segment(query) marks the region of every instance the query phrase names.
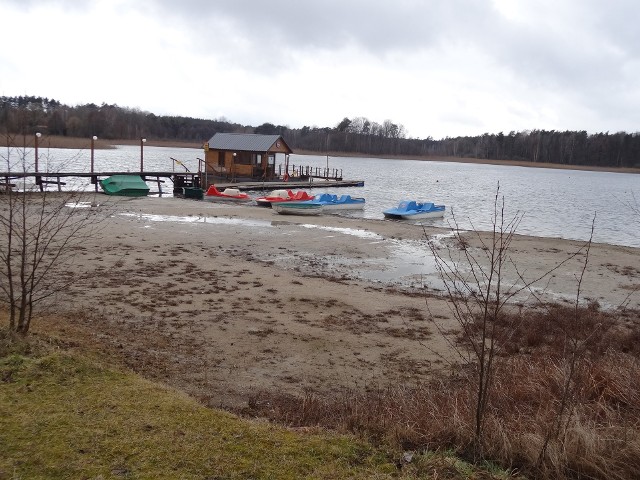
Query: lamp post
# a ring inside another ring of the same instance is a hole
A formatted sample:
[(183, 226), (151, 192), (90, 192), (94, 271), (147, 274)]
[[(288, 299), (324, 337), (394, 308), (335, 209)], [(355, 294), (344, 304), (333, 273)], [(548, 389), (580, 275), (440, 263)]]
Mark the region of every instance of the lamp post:
[(39, 140), (41, 136), (41, 132), (36, 132), (35, 135), (34, 139), (35, 155), (35, 164), (34, 166), (36, 174), (35, 178), (35, 182), (39, 187), (40, 191), (43, 191), (43, 188), (42, 179), (37, 175), (39, 166), (38, 167), (39, 157), (38, 150), (39, 144)]
[(233, 157), (232, 166), (232, 182), (234, 182), (236, 181), (235, 176), (235, 166), (237, 154), (236, 152), (233, 152), (232, 157)]
[(90, 172), (93, 173), (94, 171), (94, 143), (98, 138), (98, 137), (94, 135), (91, 139), (91, 167)]
[(39, 132), (35, 133), (35, 143), (34, 141), (35, 147), (35, 171), (37, 174), (38, 170), (38, 164), (39, 158), (38, 154), (39, 140), (40, 136), (41, 138), (41, 134), (42, 133)]
[(143, 146), (146, 141), (146, 138), (141, 138), (140, 141), (140, 171), (141, 173), (144, 171), (143, 166)]
[[(94, 171), (94, 143), (98, 138), (98, 137), (94, 135), (91, 139), (91, 160), (90, 171), (93, 175)], [(98, 180), (97, 176), (92, 175), (91, 179), (91, 183), (94, 184), (95, 191), (97, 192), (98, 190)]]

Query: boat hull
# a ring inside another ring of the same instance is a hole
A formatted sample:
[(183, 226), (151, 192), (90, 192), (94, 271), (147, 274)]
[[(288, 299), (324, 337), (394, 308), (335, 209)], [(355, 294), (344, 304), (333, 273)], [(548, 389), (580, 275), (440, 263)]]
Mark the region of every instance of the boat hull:
[(341, 198), (336, 195), (326, 194), (318, 194), (313, 200), (309, 200), (301, 203), (312, 204), (320, 204), (323, 208), (323, 212), (347, 210), (360, 210), (364, 209), (365, 199), (358, 197), (352, 197), (349, 195), (343, 195)]
[(309, 204), (286, 202), (280, 202), (278, 203), (273, 203), (271, 206), (273, 210), (279, 214), (288, 215), (300, 215), (309, 216), (318, 215), (322, 214), (324, 206), (317, 204)]
[(328, 203), (323, 205), (323, 209), (326, 211), (354, 210), (363, 210), (365, 205), (365, 201), (363, 200), (361, 201), (357, 201), (342, 203)]
[(193, 187), (182, 187), (174, 190), (174, 196), (181, 198), (190, 199), (202, 200), (204, 193), (201, 188)]
[(147, 196), (150, 190), (148, 186), (140, 176), (136, 175), (114, 175), (99, 182), (104, 192), (108, 195), (134, 197), (138, 197)]
[(256, 205), (264, 207), (272, 207), (276, 203), (296, 201), (297, 203), (314, 199), (314, 196), (310, 196), (307, 192), (303, 191), (294, 192), (290, 190), (274, 190), (270, 195), (263, 197), (258, 197), (256, 200)]
[(248, 202), (253, 201), (251, 197), (245, 193), (239, 191), (238, 189), (228, 188), (221, 192), (214, 186), (216, 185), (211, 185), (206, 192), (202, 198), (207, 201), (218, 202)]
[(267, 208), (271, 208), (272, 206), (272, 202), (268, 200), (262, 199), (256, 199), (256, 202), (257, 206), (265, 207)]
[(404, 214), (384, 213), (384, 217), (391, 219), (402, 219), (409, 220), (413, 219), (413, 220), (433, 218), (439, 218), (443, 217), (445, 212), (443, 211), (426, 212), (410, 214), (408, 213)]
[(225, 202), (246, 203), (252, 200), (250, 197), (245, 197), (239, 198), (226, 196), (210, 195), (204, 195), (203, 200), (211, 202)]
[(404, 200), (395, 208), (383, 211), (384, 218), (414, 220), (443, 217), (445, 213), (445, 205), (436, 205), (430, 202), (421, 203), (419, 202)]

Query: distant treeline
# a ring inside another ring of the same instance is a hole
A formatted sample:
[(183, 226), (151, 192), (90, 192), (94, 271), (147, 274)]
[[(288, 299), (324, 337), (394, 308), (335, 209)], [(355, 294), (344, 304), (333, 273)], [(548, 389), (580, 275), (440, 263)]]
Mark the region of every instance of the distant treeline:
[(257, 127), (238, 124), (224, 119), (208, 120), (177, 116), (160, 116), (137, 109), (105, 104), (100, 105), (90, 104), (69, 106), (52, 99), (32, 96), (4, 97), (0, 98), (0, 133), (17, 134), (31, 134), (37, 131), (48, 134), (75, 137), (89, 137), (96, 135), (102, 139), (137, 139), (143, 137), (160, 140), (192, 142), (205, 142), (216, 132), (281, 134), (294, 151), (326, 152), (378, 156), (461, 157), (494, 160), (516, 160), (590, 166), (617, 167), (640, 167), (640, 133), (625, 132), (588, 134), (584, 131), (536, 130), (449, 138), (436, 140), (430, 137), (423, 139), (407, 138), (405, 127), (387, 120), (380, 124), (363, 117), (345, 118), (332, 127), (305, 126), (297, 129), (266, 123)]

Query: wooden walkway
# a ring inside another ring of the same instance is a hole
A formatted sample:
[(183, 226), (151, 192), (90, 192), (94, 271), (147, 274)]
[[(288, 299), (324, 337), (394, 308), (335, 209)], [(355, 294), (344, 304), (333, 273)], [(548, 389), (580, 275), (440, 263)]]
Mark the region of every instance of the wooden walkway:
[(209, 176), (205, 179), (204, 173), (192, 172), (159, 171), (131, 172), (107, 171), (103, 172), (0, 172), (0, 188), (16, 187), (12, 180), (32, 177), (42, 192), (46, 185), (56, 185), (58, 191), (62, 191), (62, 186), (66, 185), (65, 178), (89, 178), (97, 191), (99, 180), (115, 175), (140, 175), (145, 181), (158, 184), (158, 193), (162, 194), (162, 185), (168, 178), (173, 184), (173, 190), (180, 189), (184, 187), (206, 188), (205, 182), (215, 185), (218, 189), (225, 188), (236, 188), (242, 191), (250, 191), (284, 189), (355, 187), (364, 186), (364, 180), (341, 180), (309, 177), (303, 180), (293, 178), (286, 182), (280, 179), (275, 180), (259, 181), (247, 179), (239, 179), (234, 182)]
[(200, 176), (198, 173), (184, 172), (169, 172), (165, 171), (155, 172), (123, 172), (112, 171), (108, 172), (57, 172), (53, 173), (41, 172), (0, 172), (0, 187), (8, 188), (12, 188), (17, 185), (11, 182), (16, 179), (29, 178), (33, 178), (36, 185), (43, 191), (45, 186), (50, 184), (57, 185), (57, 190), (62, 192), (62, 187), (67, 183), (62, 179), (73, 178), (89, 178), (97, 191), (100, 178), (106, 178), (115, 175), (140, 175), (144, 180), (158, 185), (158, 193), (162, 194), (162, 183), (166, 183), (164, 179), (169, 179), (173, 184), (173, 189), (185, 187), (200, 187)]
[(364, 186), (364, 180), (330, 180), (314, 179), (301, 181), (291, 180), (285, 182), (281, 180), (260, 182), (252, 181), (244, 181), (232, 183), (225, 182), (225, 183), (213, 182), (217, 189), (229, 188), (236, 188), (242, 191), (271, 190), (280, 189), (294, 189), (335, 187), (360, 187)]

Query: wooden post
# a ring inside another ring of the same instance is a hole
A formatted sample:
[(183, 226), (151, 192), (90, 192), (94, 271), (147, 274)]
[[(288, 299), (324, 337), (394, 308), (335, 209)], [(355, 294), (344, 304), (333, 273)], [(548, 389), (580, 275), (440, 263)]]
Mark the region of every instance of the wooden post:
[(140, 173), (142, 174), (143, 170), (144, 172), (143, 161), (143, 146), (146, 141), (146, 138), (141, 138), (140, 141)]

